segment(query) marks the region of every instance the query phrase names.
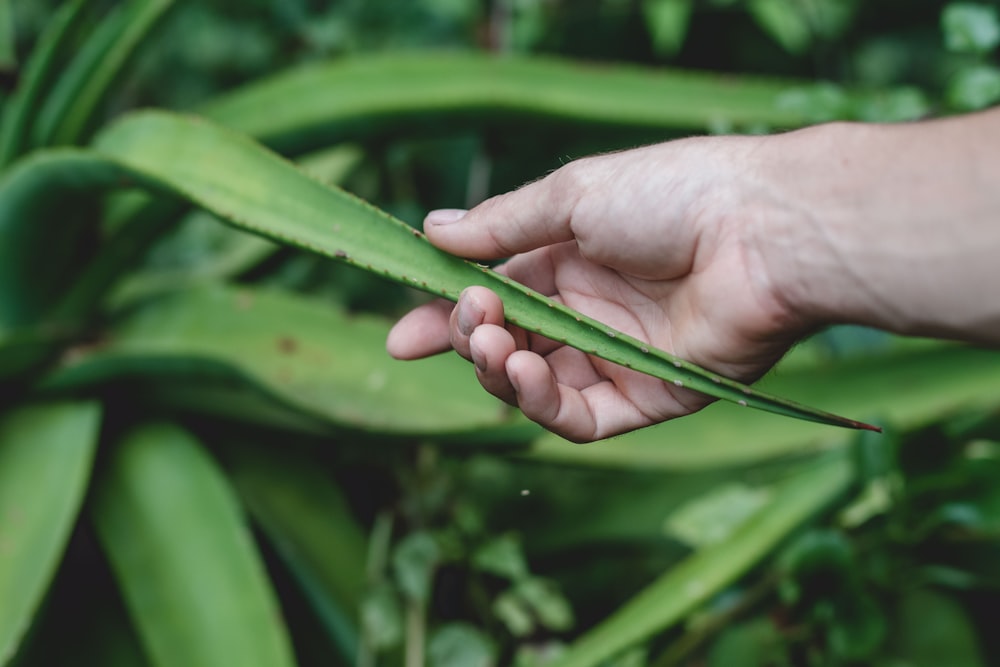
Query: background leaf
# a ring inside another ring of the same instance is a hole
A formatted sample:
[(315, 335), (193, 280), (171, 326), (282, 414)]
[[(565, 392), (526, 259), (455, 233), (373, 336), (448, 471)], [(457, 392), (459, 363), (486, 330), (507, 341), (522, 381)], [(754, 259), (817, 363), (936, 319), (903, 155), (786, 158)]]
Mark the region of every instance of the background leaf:
[(0, 601), (0, 664), (7, 664), (17, 648), (57, 568), (83, 499), (97, 442), (101, 411), (99, 405), (89, 402), (64, 402), (16, 407), (0, 417)]
[(231, 664), (266, 667), (292, 666), (295, 662), (280, 612), (258, 554), (230, 487), (210, 457), (188, 433), (170, 424), (148, 424), (124, 435), (104, 479), (99, 482), (93, 513), (99, 536), (116, 574), (132, 618), (150, 658), (157, 667), (192, 667)]
[(985, 54), (994, 49), (1000, 42), (1000, 19), (995, 6), (972, 3), (952, 2), (943, 9), (941, 20), (945, 44), (951, 51), (978, 54)]

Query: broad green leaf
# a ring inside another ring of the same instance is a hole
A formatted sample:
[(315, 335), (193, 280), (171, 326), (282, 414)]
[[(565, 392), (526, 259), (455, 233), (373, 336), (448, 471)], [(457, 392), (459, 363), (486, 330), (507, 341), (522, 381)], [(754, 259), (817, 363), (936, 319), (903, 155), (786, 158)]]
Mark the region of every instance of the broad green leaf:
[(429, 600), (434, 576), (442, 557), (441, 549), (436, 539), (428, 532), (419, 531), (408, 534), (396, 545), (391, 558), (393, 571), (397, 585), (410, 600), (426, 604)]
[(494, 667), (497, 663), (497, 648), (488, 636), (474, 626), (464, 623), (450, 623), (437, 629), (433, 634), (428, 645), (428, 667)]
[(769, 500), (770, 492), (767, 488), (753, 487), (737, 482), (729, 482), (713, 488), (706, 493), (683, 504), (668, 516), (665, 522), (667, 531), (693, 548), (698, 548), (723, 542), (737, 529)]
[[(996, 351), (956, 345), (940, 344), (887, 353), (879, 357), (832, 364), (800, 364), (792, 357), (787, 371), (780, 365), (760, 382), (762, 387), (778, 393), (792, 395), (811, 403), (828, 405), (838, 412), (879, 415), (880, 420), (904, 431), (932, 422), (950, 413), (995, 408), (998, 403), (994, 390), (1000, 381), (1000, 355)], [(581, 447), (546, 432), (536, 442), (530, 456), (564, 463), (643, 468), (695, 468), (737, 465), (793, 453), (816, 451), (845, 445), (844, 433), (832, 430), (817, 430), (794, 420), (777, 420), (762, 412), (743, 413), (735, 406), (720, 403), (687, 417), (615, 438), (608, 446)]]
[(507, 321), (599, 357), (718, 398), (803, 419), (854, 428), (872, 427), (759, 392), (700, 368), (572, 310), (480, 265), (451, 256), (433, 247), (419, 231), (344, 192), (304, 177), (301, 172), (253, 143), (202, 121), (149, 111), (122, 120), (102, 135), (97, 147), (140, 173), (150, 175), (239, 227), (351, 264), (423, 291), (455, 301), (464, 288), (474, 284), (489, 287), (504, 300)]
[(730, 667), (734, 665), (744, 665), (748, 667), (761, 667), (765, 665), (779, 665), (786, 661), (785, 640), (775, 622), (767, 617), (758, 617), (745, 622), (730, 625), (711, 646), (707, 656), (707, 667)]
[(402, 435), (468, 433), (508, 425), (505, 406), (480, 389), (465, 360), (449, 354), (415, 362), (393, 361), (383, 350), (389, 322), (370, 316), (348, 316), (327, 303), (288, 293), (207, 285), (162, 297), (125, 312), (105, 335), (103, 345), (66, 357), (61, 368), (45, 383), (50, 388), (81, 388), (118, 380), (141, 379), (146, 388), (161, 397), (171, 383), (180, 386), (176, 398), (195, 409), (251, 421), (268, 416), (258, 411), (230, 410), (228, 404), (205, 396), (210, 387), (228, 388), (236, 379), (260, 388), (269, 402), (286, 405), (295, 411), (341, 427)]
[(794, 110), (812, 123), (817, 123), (852, 118), (852, 100), (842, 86), (827, 82), (821, 82), (802, 86), (789, 88), (781, 93), (777, 100), (776, 104), (783, 109)]
[(790, 0), (749, 0), (749, 7), (751, 14), (760, 27), (764, 30), (787, 51), (794, 54), (800, 53), (809, 47), (813, 39), (812, 29), (806, 16), (797, 3)]
[(655, 51), (662, 56), (672, 56), (680, 50), (687, 32), (692, 10), (693, 0), (643, 0), (642, 8), (646, 26), (651, 35)]
[(358, 620), (365, 589), (367, 548), (366, 539), (340, 491), (309, 459), (294, 451), (269, 451), (239, 442), (226, 450), (226, 459), (236, 488), (254, 520), (259, 524), (302, 587), (324, 625), (348, 662), (353, 661), (358, 651)]
[(382, 582), (367, 593), (362, 601), (361, 610), (361, 619), (365, 637), (377, 651), (387, 649), (397, 646), (401, 642), (403, 635), (403, 604), (394, 588), (387, 582)]
[(916, 589), (905, 593), (899, 601), (894, 617), (894, 627), (889, 640), (894, 656), (915, 667), (929, 667), (946, 664), (953, 667), (982, 667), (989, 663), (983, 657), (983, 651), (971, 613), (956, 600), (931, 590)]
[(977, 54), (985, 54), (993, 50), (1000, 42), (1000, 17), (995, 6), (985, 4), (953, 2), (945, 7), (940, 18), (946, 47), (952, 51)]
[(75, 521), (85, 492), (96, 447), (100, 420), (100, 409), (95, 403), (77, 402), (25, 405), (0, 416), (0, 602), (0, 665), (6, 664), (16, 650), (55, 572)]
[(661, 130), (683, 128), (700, 129), (719, 123), (741, 126), (762, 124), (777, 128), (802, 125), (805, 120), (796, 110), (778, 108), (776, 98), (795, 82), (638, 67), (633, 65), (593, 66), (550, 58), (509, 56), (500, 58), (474, 53), (454, 54), (397, 54), (352, 58), (297, 68), (226, 94), (200, 109), (200, 113), (229, 127), (251, 135), (265, 143), (290, 152), (343, 140), (359, 141), (374, 134), (402, 128), (409, 134), (422, 129), (452, 132), (457, 125), (510, 121), (522, 122), (525, 117), (610, 127)]
[(13, 97), (4, 104), (2, 124), (0, 128), (0, 167), (4, 167), (21, 152), (32, 132), (32, 123), (36, 120), (39, 109), (54, 78), (65, 54), (70, 50), (73, 35), (81, 22), (82, 11), (89, 0), (70, 0), (62, 5), (52, 18), (26, 62), (18, 87)]
[(130, 614), (152, 662), (159, 667), (232, 665), (269, 667), (294, 665), (294, 658), (276, 600), (234, 494), (218, 467), (191, 434), (167, 423), (145, 425), (128, 432), (120, 442), (94, 498), (93, 515), (99, 538), (115, 572)]
[(528, 569), (520, 542), (509, 534), (495, 537), (475, 551), (472, 556), (472, 564), (476, 569), (494, 574), (515, 581), (527, 577)]
[(947, 98), (950, 105), (956, 109), (964, 111), (979, 110), (991, 105), (1000, 99), (1000, 69), (994, 66), (984, 64), (961, 69), (956, 73), (949, 83), (947, 91)]
[(538, 619), (541, 625), (547, 629), (555, 631), (567, 631), (573, 626), (574, 620), (572, 609), (566, 599), (553, 582), (537, 577), (530, 577), (514, 584), (512, 593), (526, 605)]
[(876, 91), (861, 98), (858, 103), (855, 115), (858, 120), (869, 122), (900, 122), (916, 120), (928, 116), (931, 109), (931, 105), (926, 94), (920, 88), (910, 87), (902, 87), (895, 89)]
[(844, 493), (853, 478), (850, 463), (842, 456), (834, 456), (808, 470), (801, 470), (787, 480), (774, 486), (771, 500), (754, 514), (724, 542), (704, 548), (677, 564), (627, 603), (574, 642), (564, 655), (552, 662), (550, 667), (587, 667), (596, 666), (631, 646), (673, 626), (756, 564), (793, 531)]
[(535, 631), (535, 621), (526, 603), (511, 590), (507, 590), (502, 593), (493, 601), (492, 610), (494, 614), (514, 637), (526, 637)]
[(117, 6), (109, 16), (105, 16), (63, 72), (59, 80), (47, 96), (32, 133), (34, 146), (63, 145), (78, 143), (90, 129), (106, 96), (146, 36), (172, 5), (175, 0), (132, 0), (126, 4)]

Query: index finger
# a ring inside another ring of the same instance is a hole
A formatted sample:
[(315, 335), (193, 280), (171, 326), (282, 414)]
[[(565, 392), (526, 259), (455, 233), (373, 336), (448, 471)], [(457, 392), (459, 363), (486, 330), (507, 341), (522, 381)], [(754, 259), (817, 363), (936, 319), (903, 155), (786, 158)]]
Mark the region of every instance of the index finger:
[(452, 210), (432, 211), (425, 220), (424, 227), (429, 239), (437, 246), (456, 255), (479, 259), (490, 259), (508, 257), (534, 249), (574, 239), (574, 235), (571, 225), (574, 208), (586, 189), (579, 177), (581, 170), (577, 161), (569, 164), (541, 179), (524, 186), (517, 190), (491, 198), (467, 212)]

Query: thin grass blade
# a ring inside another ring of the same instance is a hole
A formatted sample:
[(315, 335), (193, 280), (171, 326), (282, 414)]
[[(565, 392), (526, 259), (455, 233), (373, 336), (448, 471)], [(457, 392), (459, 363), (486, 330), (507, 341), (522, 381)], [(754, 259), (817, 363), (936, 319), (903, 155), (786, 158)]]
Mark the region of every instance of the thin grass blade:
[(34, 146), (72, 145), (83, 139), (91, 128), (104, 100), (148, 33), (174, 4), (174, 0), (133, 0), (129, 3), (116, 7), (111, 14), (103, 19), (70, 63), (48, 96), (32, 134)]
[(57, 11), (43, 32), (25, 65), (14, 96), (5, 103), (0, 134), (0, 168), (5, 166), (21, 153), (33, 131), (32, 124), (37, 117), (42, 103), (64, 57), (71, 47), (74, 35), (82, 22), (82, 12), (89, 0), (70, 0)]

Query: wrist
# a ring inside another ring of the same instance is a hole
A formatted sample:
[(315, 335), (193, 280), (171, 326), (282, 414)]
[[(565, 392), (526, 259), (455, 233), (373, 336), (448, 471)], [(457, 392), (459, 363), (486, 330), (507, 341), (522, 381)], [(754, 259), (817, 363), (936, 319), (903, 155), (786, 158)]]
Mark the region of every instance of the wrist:
[(1000, 251), (1000, 193), (994, 184), (1000, 181), (995, 139), (1000, 113), (972, 117), (896, 125), (834, 123), (772, 137), (765, 145), (763, 180), (770, 185), (770, 212), (762, 226), (761, 257), (769, 272), (776, 300), (809, 329), (832, 323), (857, 323), (910, 335), (929, 335), (997, 343), (1000, 335), (1000, 302), (991, 286), (995, 281), (996, 256)]
[(850, 196), (851, 186), (849, 149), (844, 142), (862, 126), (843, 123), (834, 123), (766, 137), (755, 153), (756, 197), (752, 208), (749, 241), (752, 275), (756, 275), (763, 301), (774, 304), (778, 322), (789, 331), (806, 333), (830, 324), (862, 319), (856, 291), (843, 284), (854, 274), (841, 247), (856, 243), (843, 237), (851, 233), (850, 225), (844, 223), (849, 217), (839, 210), (838, 192)]

